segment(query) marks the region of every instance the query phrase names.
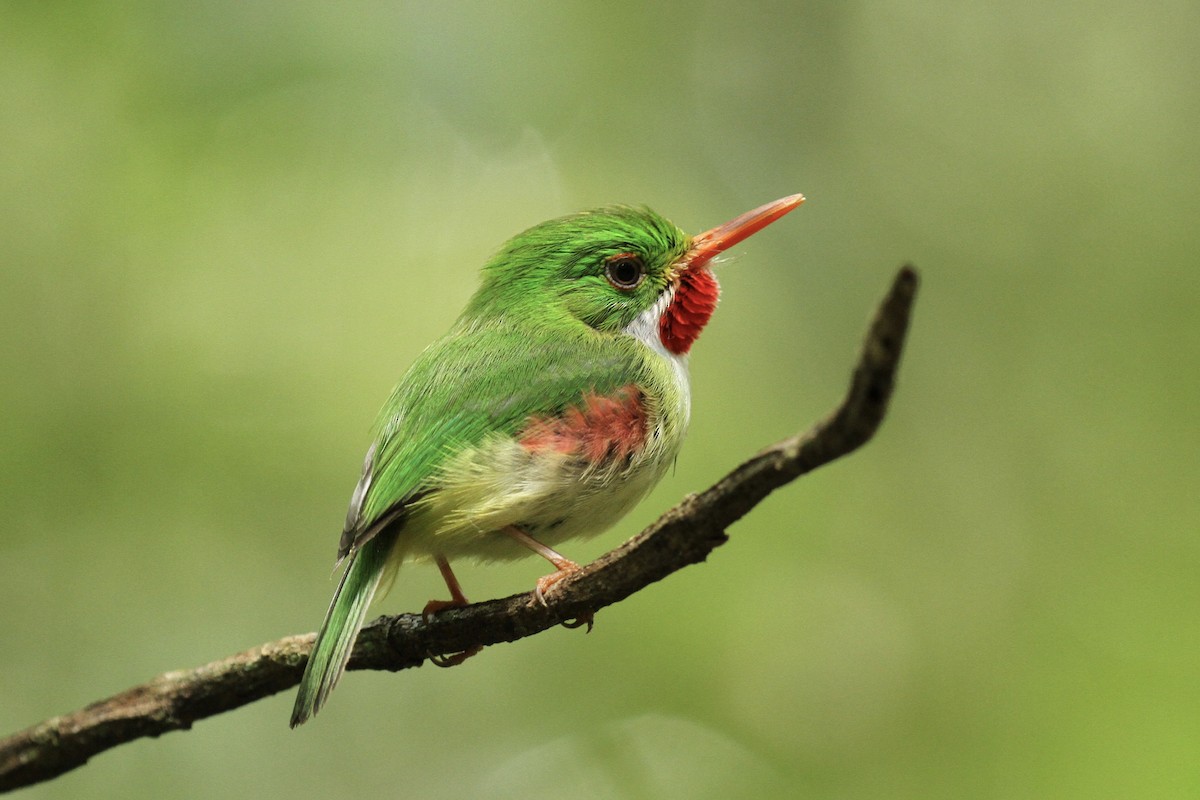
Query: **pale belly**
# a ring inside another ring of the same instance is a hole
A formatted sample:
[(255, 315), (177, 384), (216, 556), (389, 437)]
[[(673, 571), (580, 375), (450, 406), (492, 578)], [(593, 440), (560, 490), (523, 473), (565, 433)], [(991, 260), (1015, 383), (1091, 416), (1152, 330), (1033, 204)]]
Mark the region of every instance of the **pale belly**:
[(509, 560), (531, 556), (531, 551), (505, 534), (503, 530), (512, 525), (552, 548), (565, 541), (597, 535), (613, 525), (639, 502), (659, 480), (679, 450), (679, 442), (659, 442), (648, 452), (614, 464), (592, 465), (574, 456), (545, 452), (530, 452), (515, 441), (497, 439), (448, 463), (438, 489), (415, 504), (397, 542), (394, 558), (402, 561), (423, 560), (438, 554), (452, 560), (466, 557), (482, 561)]

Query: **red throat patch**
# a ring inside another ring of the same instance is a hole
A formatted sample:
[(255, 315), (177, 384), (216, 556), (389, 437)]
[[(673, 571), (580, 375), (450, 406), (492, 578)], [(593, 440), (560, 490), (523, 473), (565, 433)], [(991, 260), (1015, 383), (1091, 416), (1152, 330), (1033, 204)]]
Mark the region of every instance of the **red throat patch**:
[(677, 355), (682, 355), (688, 352), (715, 310), (719, 295), (719, 284), (710, 270), (705, 267), (695, 269), (687, 269), (680, 276), (679, 283), (671, 302), (660, 318), (659, 325), (660, 339), (667, 350)]
[(609, 397), (590, 392), (584, 395), (582, 406), (568, 409), (559, 416), (549, 417), (532, 417), (517, 438), (522, 447), (532, 452), (554, 452), (577, 455), (593, 463), (627, 458), (642, 447), (646, 439), (647, 419), (643, 393), (634, 385), (628, 385), (617, 390)]

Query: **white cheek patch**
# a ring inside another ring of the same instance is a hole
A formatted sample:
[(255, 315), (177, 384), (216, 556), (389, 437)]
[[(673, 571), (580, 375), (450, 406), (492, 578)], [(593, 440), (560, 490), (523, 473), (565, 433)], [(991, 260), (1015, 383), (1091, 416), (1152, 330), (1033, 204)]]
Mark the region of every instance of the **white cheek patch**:
[(625, 328), (625, 332), (637, 339), (654, 351), (665, 357), (674, 358), (673, 354), (666, 350), (659, 335), (659, 327), (661, 318), (673, 300), (676, 289), (674, 284), (662, 293), (653, 305), (642, 312)]
[(660, 320), (674, 298), (676, 287), (672, 285), (663, 292), (653, 305), (642, 312), (625, 329), (625, 333), (634, 337), (671, 365), (676, 384), (680, 390), (684, 422), (690, 418), (690, 384), (687, 365), (687, 355), (671, 353), (664, 345), (660, 336)]

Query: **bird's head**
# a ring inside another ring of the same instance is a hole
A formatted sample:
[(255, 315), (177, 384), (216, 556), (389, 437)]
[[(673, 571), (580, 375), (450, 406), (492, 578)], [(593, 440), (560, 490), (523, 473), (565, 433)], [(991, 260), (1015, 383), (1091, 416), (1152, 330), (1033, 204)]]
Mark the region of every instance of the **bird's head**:
[(619, 206), (600, 208), (544, 222), (514, 237), (485, 265), (483, 282), (465, 314), (474, 319), (513, 315), (532, 320), (572, 318), (597, 331), (612, 334), (627, 332), (658, 343), (675, 355), (686, 354), (715, 309), (720, 287), (708, 266), (713, 258), (800, 205), (805, 199), (798, 194), (769, 203), (706, 232), (692, 237), (650, 209)]

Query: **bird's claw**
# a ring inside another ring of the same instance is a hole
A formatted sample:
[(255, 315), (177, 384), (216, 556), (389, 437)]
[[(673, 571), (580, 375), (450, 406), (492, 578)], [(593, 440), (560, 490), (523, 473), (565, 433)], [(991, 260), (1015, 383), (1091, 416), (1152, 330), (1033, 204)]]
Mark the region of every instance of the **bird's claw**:
[[(457, 666), (478, 653), (482, 650), (482, 645), (475, 645), (463, 651), (449, 654), (435, 654), (427, 651), (427, 659), (437, 667), (446, 668)], [(460, 608), (469, 604), (465, 597), (459, 597), (449, 600), (430, 600), (422, 610), (422, 618), (426, 624), (431, 623), (434, 615), (443, 610), (450, 608)]]
[(589, 612), (574, 619), (565, 621), (561, 623), (563, 627), (570, 629), (575, 629), (586, 625), (587, 630), (584, 633), (590, 633), (594, 626), (594, 614)]
[(441, 668), (448, 668), (460, 665), (471, 657), (479, 653), (482, 649), (482, 645), (475, 645), (461, 652), (450, 654), (441, 654), (427, 653), (428, 660), (434, 665)]
[[(574, 562), (564, 559), (556, 563), (557, 571), (541, 578), (537, 581), (534, 592), (535, 597), (542, 607), (549, 607), (545, 595), (548, 590), (552, 588), (561, 580), (580, 571), (582, 567)], [(586, 625), (589, 633), (592, 629), (594, 624), (594, 616), (589, 613), (583, 616), (561, 623), (565, 627), (574, 629)]]
[(544, 607), (549, 607), (545, 597), (546, 591), (565, 578), (581, 570), (580, 565), (572, 561), (563, 559), (555, 564), (558, 568), (555, 572), (539, 578), (536, 584), (534, 594), (539, 603)]
[(464, 598), (462, 601), (456, 600), (430, 600), (424, 607), (421, 613), (423, 621), (427, 624), (431, 623), (434, 615), (443, 610), (450, 608), (459, 608), (468, 605)]

